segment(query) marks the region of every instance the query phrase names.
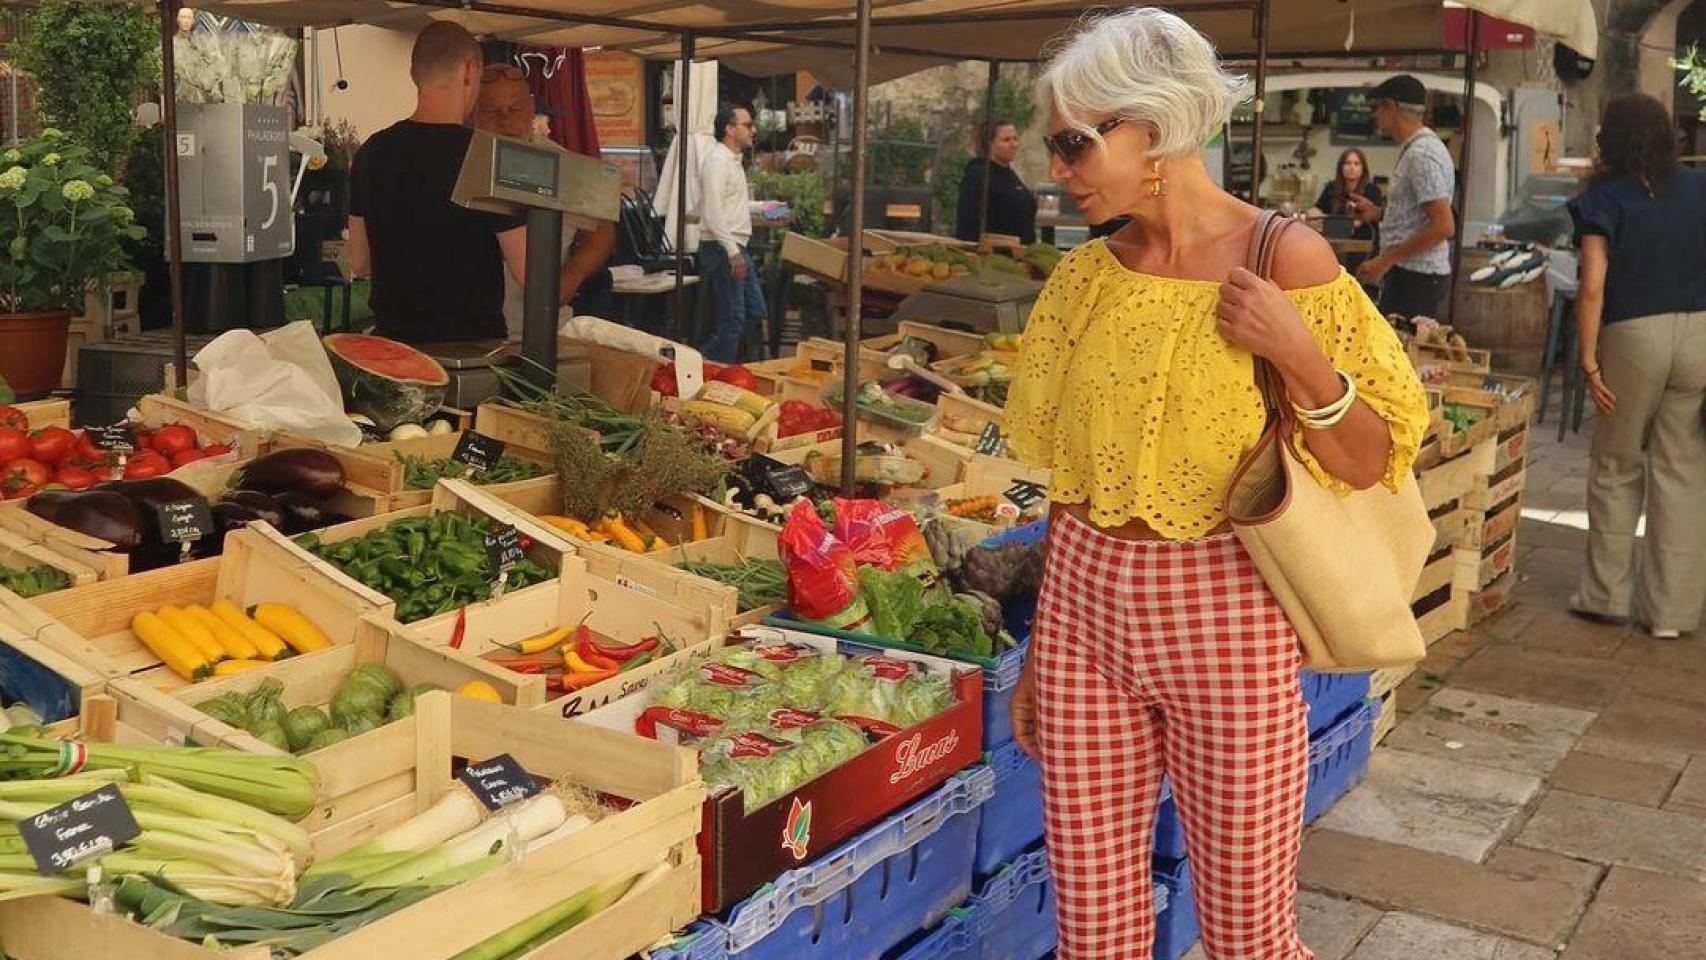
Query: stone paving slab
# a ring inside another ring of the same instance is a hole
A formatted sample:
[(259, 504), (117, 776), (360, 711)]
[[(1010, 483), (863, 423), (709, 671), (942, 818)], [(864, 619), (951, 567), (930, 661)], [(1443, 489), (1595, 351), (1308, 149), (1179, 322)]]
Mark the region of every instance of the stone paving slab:
[(1667, 765), (1651, 764), (1578, 750), (1570, 754), (1553, 772), (1549, 780), (1550, 786), (1555, 789), (1650, 807), (1658, 807), (1664, 803), (1679, 775), (1677, 771)]
[(1680, 776), (1664, 805), (1664, 810), (1706, 817), (1706, 758), (1696, 757), (1689, 763)]
[(1677, 640), (1657, 640), (1643, 633), (1630, 632), (1615, 656), (1618, 661), (1634, 666), (1655, 668), (1667, 671), (1688, 671), (1699, 674), (1706, 673), (1706, 638), (1699, 634)]
[(1545, 775), (1562, 762), (1595, 719), (1591, 712), (1459, 689), (1452, 685), (1436, 693), (1417, 713), (1400, 724), (1385, 743), (1392, 748), (1521, 773)]
[(1517, 839), (1522, 845), (1615, 866), (1627, 866), (1694, 880), (1706, 879), (1706, 819), (1560, 791), (1548, 793)]
[(1602, 712), (1589, 731), (1591, 736), (1615, 740), (1622, 740), (1684, 753), (1706, 751), (1706, 710), (1701, 705), (1632, 691), (1625, 691)]
[(1560, 960), (1682, 960), (1701, 956), (1706, 939), (1706, 885), (1619, 866), (1612, 869)]
[[(1316, 960), (1345, 960), (1383, 915), (1381, 910), (1355, 901), (1308, 891), (1300, 891), (1297, 898), (1298, 928), (1305, 943), (1314, 952)], [(1206, 952), (1200, 942), (1185, 954), (1182, 960), (1206, 960)]]
[[(1698, 705), (1702, 710), (1706, 710), (1706, 677), (1692, 671), (1649, 667), (1637, 667), (1631, 669), (1624, 686), (1628, 691), (1674, 702)], [(1706, 752), (1706, 744), (1701, 749)]]
[(1384, 916), (1351, 956), (1350, 960), (1495, 960), (1553, 960), (1555, 954), (1552, 950), (1417, 916), (1395, 913)]
[(1593, 657), (1575, 656), (1554, 651), (1507, 645), (1499, 645), (1481, 650), (1450, 675), (1448, 682), (1452, 687), (1586, 710), (1598, 710), (1608, 706), (1622, 689), (1631, 668)]
[(1679, 774), (1689, 764), (1690, 756), (1687, 752), (1649, 743), (1602, 735), (1591, 729), (1577, 745), (1577, 751), (1663, 767)]
[(1497, 855), (1501, 867), (1471, 863), (1458, 858), (1328, 830), (1316, 830), (1307, 837), (1300, 857), (1299, 881), (1305, 888), (1353, 897), (1380, 908), (1426, 915), (1538, 944), (1553, 945), (1568, 935), (1587, 903), (1600, 876), (1600, 868), (1537, 851), (1503, 851)]
[(1366, 782), (1351, 791), (1319, 822), (1323, 828), (1450, 855), (1477, 862), (1507, 833), (1525, 806), (1543, 787), (1538, 777), (1394, 749), (1380, 749), (1372, 756)]
[(1630, 635), (1625, 627), (1594, 623), (1575, 616), (1563, 608), (1567, 601), (1567, 595), (1551, 601), (1555, 606), (1533, 601), (1523, 603), (1506, 622), (1497, 618), (1478, 627), (1500, 640), (1529, 649), (1547, 650), (1584, 657), (1609, 658), (1614, 657)]

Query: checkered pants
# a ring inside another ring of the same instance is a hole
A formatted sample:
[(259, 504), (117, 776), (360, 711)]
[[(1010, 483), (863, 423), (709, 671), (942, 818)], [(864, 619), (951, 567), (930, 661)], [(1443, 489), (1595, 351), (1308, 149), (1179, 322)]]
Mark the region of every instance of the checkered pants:
[(1306, 709), (1299, 692), (1297, 639), (1280, 607), (1234, 535), (1191, 541), (1129, 541), (1113, 538), (1068, 515), (1057, 514), (1033, 635), (1046, 825), (1056, 889), (1060, 960), (1142, 960), (1151, 954), (1155, 925), (1151, 888), (1153, 827), (1163, 773), (1168, 774), (1184, 828), (1204, 944), (1211, 960), (1314, 960), (1295, 932), (1295, 873), (1308, 764)]

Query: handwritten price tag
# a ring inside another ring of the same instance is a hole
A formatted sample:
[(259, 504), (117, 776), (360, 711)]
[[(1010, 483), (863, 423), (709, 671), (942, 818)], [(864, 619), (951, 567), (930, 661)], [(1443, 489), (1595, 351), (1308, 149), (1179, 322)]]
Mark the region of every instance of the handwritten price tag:
[(462, 433), (452, 454), (452, 459), (463, 463), (475, 469), (486, 470), (496, 465), (503, 455), (505, 448), (504, 442), (474, 431), (470, 430)]
[(537, 794), (541, 788), (510, 754), (502, 754), (481, 763), (470, 764), (459, 774), (459, 778), (489, 810), (496, 811)]
[(40, 873), (47, 877), (64, 872), (92, 858), (100, 856), (137, 837), (141, 831), (131, 811), (116, 785), (109, 784), (18, 823), (19, 832)]

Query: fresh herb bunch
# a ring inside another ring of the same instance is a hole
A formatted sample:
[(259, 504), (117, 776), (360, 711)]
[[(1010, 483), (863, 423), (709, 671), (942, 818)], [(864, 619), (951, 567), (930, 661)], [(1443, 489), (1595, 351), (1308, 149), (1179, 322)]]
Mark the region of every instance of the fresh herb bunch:
[(46, 565), (38, 565), (19, 570), (0, 564), (0, 586), (26, 599), (66, 588), (72, 585), (69, 576), (59, 569)]
[(405, 488), (411, 490), (431, 490), (440, 478), (465, 479), (476, 485), (489, 485), (531, 479), (545, 475), (547, 471), (543, 465), (505, 454), (491, 467), (479, 469), (451, 458), (433, 458), (398, 453), (394, 455), (404, 468)]

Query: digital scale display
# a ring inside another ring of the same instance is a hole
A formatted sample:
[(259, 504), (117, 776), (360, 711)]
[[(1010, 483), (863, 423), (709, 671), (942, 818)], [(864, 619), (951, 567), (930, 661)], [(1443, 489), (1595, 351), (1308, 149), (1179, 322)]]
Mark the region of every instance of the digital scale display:
[(559, 180), (558, 157), (549, 151), (533, 149), (522, 144), (496, 140), (496, 167), (494, 182), (497, 187), (520, 191), (550, 198), (557, 197)]

